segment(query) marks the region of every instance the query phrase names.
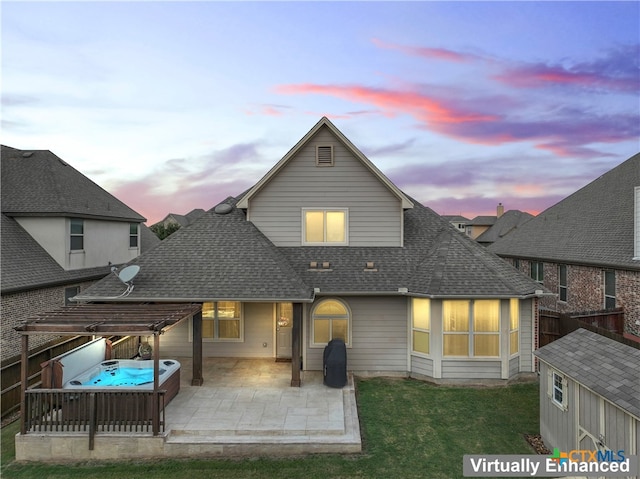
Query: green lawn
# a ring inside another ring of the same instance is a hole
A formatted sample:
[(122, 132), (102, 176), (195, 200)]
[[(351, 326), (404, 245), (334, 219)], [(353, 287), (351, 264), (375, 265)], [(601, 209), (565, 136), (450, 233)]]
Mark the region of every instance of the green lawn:
[(166, 460), (135, 462), (62, 465), (14, 464), (13, 436), (18, 430), (17, 422), (2, 429), (2, 478), (53, 478), (112, 479), (151, 477), (155, 479), (240, 478), (301, 478), (310, 479), (363, 478), (462, 478), (462, 454), (534, 454), (522, 435), (538, 433), (538, 384), (521, 384), (500, 388), (461, 388), (439, 387), (413, 380), (373, 378), (357, 380), (358, 404), (363, 442), (363, 453), (358, 455), (316, 455), (302, 458), (233, 460)]

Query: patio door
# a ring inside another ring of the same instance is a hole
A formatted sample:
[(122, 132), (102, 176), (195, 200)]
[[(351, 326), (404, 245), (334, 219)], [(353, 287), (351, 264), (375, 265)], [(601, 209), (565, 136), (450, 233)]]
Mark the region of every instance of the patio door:
[(292, 303), (278, 303), (276, 306), (276, 358), (283, 359), (290, 359), (292, 356), (292, 336), (293, 314), (293, 307)]

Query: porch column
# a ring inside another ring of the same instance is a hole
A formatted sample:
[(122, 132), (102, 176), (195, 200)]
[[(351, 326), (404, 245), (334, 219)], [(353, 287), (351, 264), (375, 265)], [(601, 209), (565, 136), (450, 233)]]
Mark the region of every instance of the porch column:
[(21, 432), (22, 435), (26, 434), (26, 391), (27, 387), (29, 366), (28, 351), (29, 343), (27, 334), (23, 334), (21, 344), (21, 397), (20, 410)]
[(292, 361), (291, 359), (292, 370), (291, 387), (301, 387), (300, 371), (301, 367), (300, 361), (301, 355), (301, 341), (302, 319), (302, 310), (303, 306), (302, 303), (293, 303), (293, 314), (292, 337)]
[(202, 357), (202, 314), (201, 310), (193, 315), (192, 320), (193, 351), (192, 358), (192, 379), (191, 386), (200, 386), (203, 384), (202, 367), (203, 362)]
[(153, 420), (152, 427), (154, 436), (159, 435), (160, 423), (159, 398), (158, 394), (159, 386), (159, 347), (160, 343), (159, 338), (159, 332), (154, 335), (153, 355), (154, 371), (154, 388), (153, 397), (152, 416)]

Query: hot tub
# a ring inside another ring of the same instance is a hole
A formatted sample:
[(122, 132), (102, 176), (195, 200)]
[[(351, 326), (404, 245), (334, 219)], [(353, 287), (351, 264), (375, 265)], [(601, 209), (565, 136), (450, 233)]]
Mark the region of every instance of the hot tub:
[[(154, 360), (119, 360), (103, 361), (68, 381), (63, 385), (63, 389), (90, 391), (95, 390), (132, 391), (130, 390), (153, 391)], [(159, 389), (166, 391), (164, 402), (165, 406), (176, 396), (180, 388), (180, 364), (177, 360), (169, 359), (160, 359), (159, 364)], [(150, 411), (150, 399), (143, 404), (139, 404), (140, 400), (133, 395), (122, 394), (109, 397), (108, 409), (117, 416), (130, 415), (129, 411), (138, 410), (138, 415), (141, 408)], [(85, 403), (84, 396), (69, 395), (67, 403), (62, 407), (66, 417), (83, 417), (88, 409)], [(99, 410), (107, 408), (107, 404), (103, 407), (98, 406)], [(145, 411), (144, 416), (149, 415)]]

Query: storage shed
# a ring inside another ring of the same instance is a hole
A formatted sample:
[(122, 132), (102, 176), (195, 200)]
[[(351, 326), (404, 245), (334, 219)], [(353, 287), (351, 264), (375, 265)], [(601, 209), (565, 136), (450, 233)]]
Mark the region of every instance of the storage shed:
[(640, 434), (640, 350), (584, 329), (579, 329), (541, 348), (534, 353), (540, 360), (540, 432), (547, 447), (568, 451), (577, 450), (624, 451), (625, 457), (639, 454)]

